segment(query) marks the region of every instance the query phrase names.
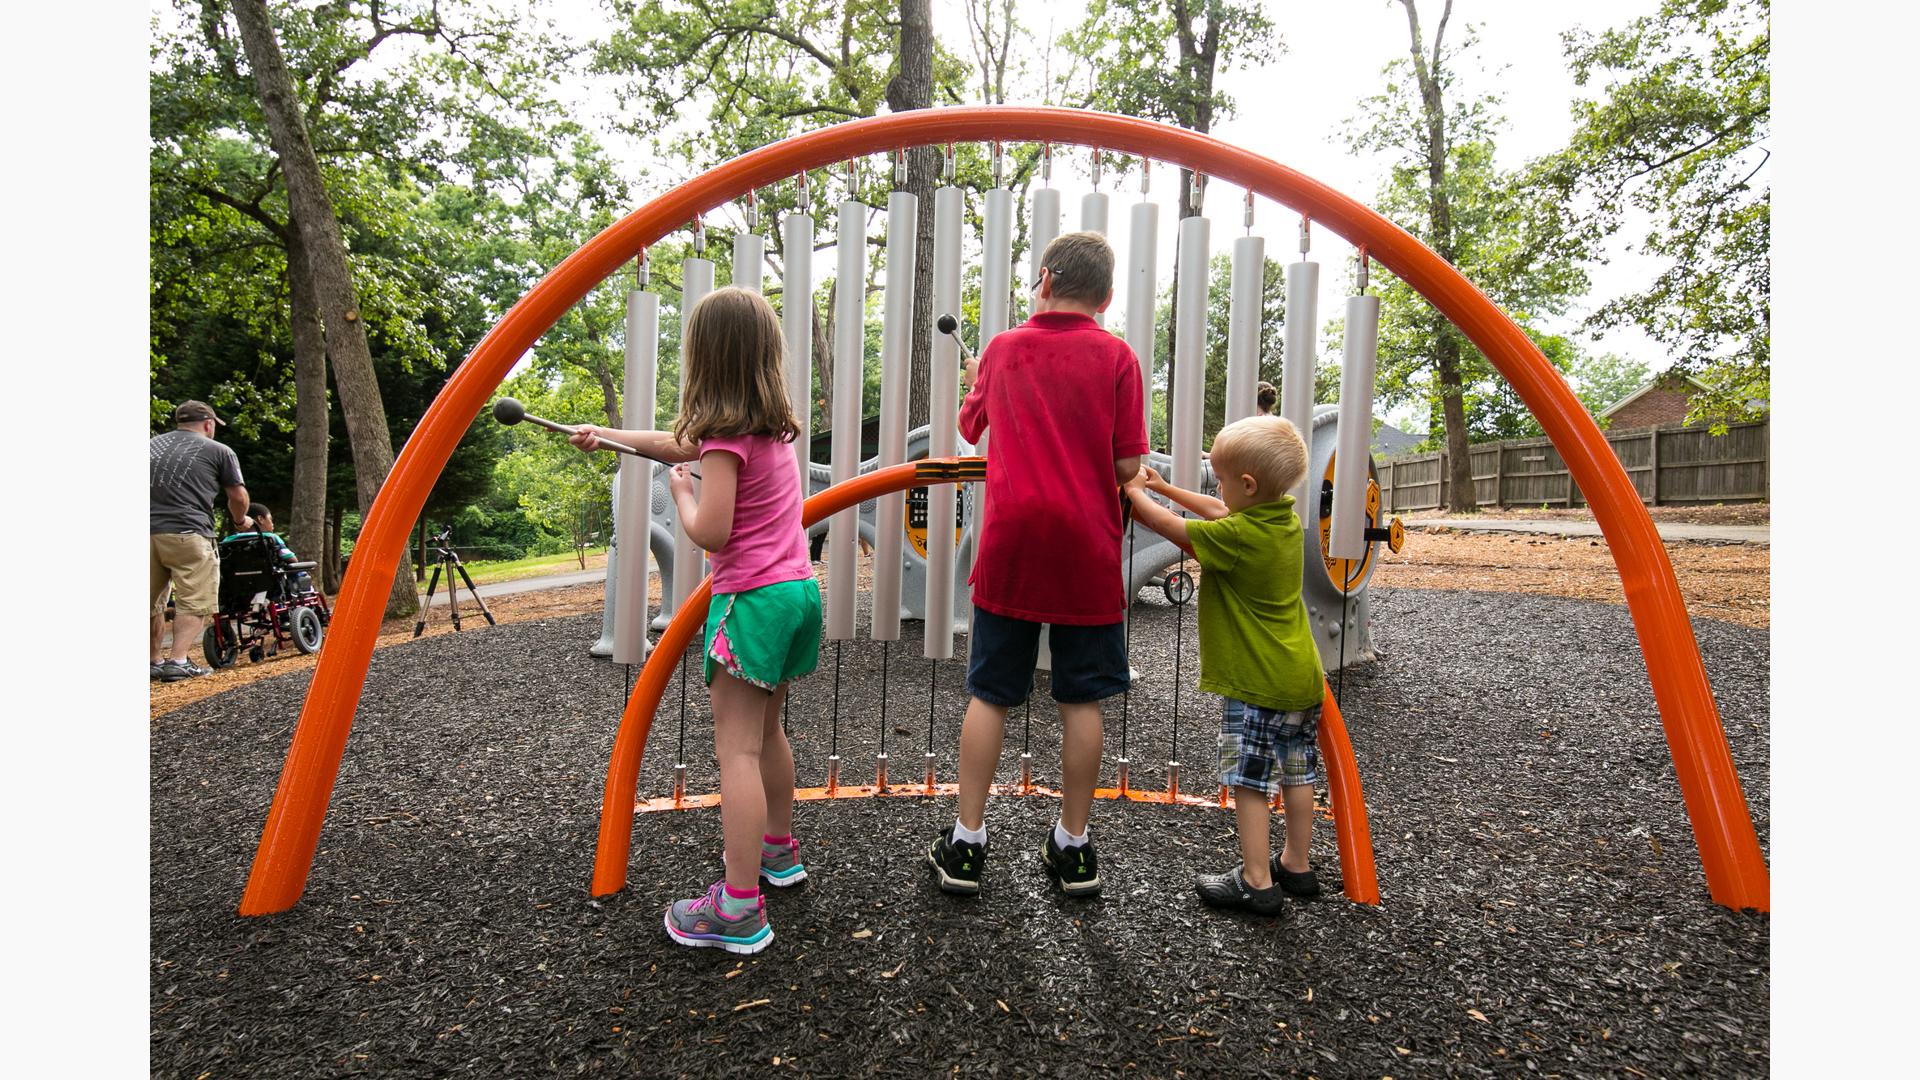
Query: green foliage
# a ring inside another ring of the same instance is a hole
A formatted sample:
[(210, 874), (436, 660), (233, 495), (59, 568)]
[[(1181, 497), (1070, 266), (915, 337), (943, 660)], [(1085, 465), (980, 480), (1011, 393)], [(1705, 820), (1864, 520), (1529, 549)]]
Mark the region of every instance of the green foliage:
[[(493, 477), (500, 492), (512, 498), (526, 512), (527, 518), (546, 532), (568, 538), (584, 568), (585, 550), (597, 542), (604, 543), (611, 520), (611, 480), (618, 464), (612, 453), (583, 454), (558, 435), (525, 424), (506, 429), (504, 451), (497, 459)], [(581, 376), (569, 376), (552, 384), (533, 371), (510, 378), (501, 391), (524, 401), (529, 411), (541, 416), (570, 417), (588, 414), (599, 407), (599, 388)]]
[(1648, 365), (1611, 353), (1581, 354), (1576, 356), (1568, 371), (1568, 381), (1581, 401), (1595, 417), (1647, 382), (1651, 375)]
[[(1362, 102), (1363, 113), (1347, 140), (1354, 151), (1387, 154), (1391, 169), (1375, 200), (1375, 208), (1433, 248), (1509, 314), (1562, 371), (1571, 360), (1572, 344), (1539, 330), (1540, 318), (1560, 314), (1589, 284), (1579, 261), (1584, 251), (1540, 190), (1526, 183), (1524, 173), (1498, 168), (1494, 140), (1502, 124), (1498, 95), (1463, 93), (1453, 62), (1474, 45), (1470, 34), (1463, 46), (1444, 52), (1437, 76), (1445, 103), (1445, 165), (1439, 193), (1433, 187), (1427, 119), (1410, 59), (1397, 60), (1386, 67), (1386, 91)], [(1403, 281), (1375, 265), (1370, 283), (1382, 300), (1376, 392), (1384, 407), (1413, 405), (1429, 412), (1429, 443), (1437, 446), (1444, 430), (1442, 389), (1437, 360), (1444, 347), (1457, 351), (1469, 440), (1516, 437), (1533, 424), (1514, 392), (1467, 337)], [(1448, 210), (1444, 234), (1435, 234), (1436, 193)]]
[(1665, 265), (1649, 289), (1605, 303), (1589, 320), (1598, 327), (1636, 325), (1673, 350), (1682, 369), (1699, 374), (1713, 388), (1695, 396), (1688, 421), (1724, 424), (1752, 417), (1751, 403), (1767, 401), (1770, 358), (1770, 189), (1766, 167), (1770, 157), (1770, 0), (1663, 0), (1657, 12), (1600, 34), (1577, 29), (1562, 36), (1576, 85), (1598, 89), (1598, 98), (1574, 103), (1575, 131), (1567, 148), (1539, 163), (1536, 178), (1549, 189), (1583, 242), (1596, 249), (1635, 213), (1651, 215), (1651, 226), (1636, 246)]
[[(1068, 54), (1083, 59), (1090, 84), (1085, 106), (1205, 130), (1211, 118), (1231, 116), (1236, 102), (1215, 84), (1216, 71), (1272, 63), (1285, 51), (1263, 4), (1214, 0), (1090, 0), (1083, 23), (1059, 41)], [(1177, 62), (1169, 63), (1169, 53), (1176, 50)]]

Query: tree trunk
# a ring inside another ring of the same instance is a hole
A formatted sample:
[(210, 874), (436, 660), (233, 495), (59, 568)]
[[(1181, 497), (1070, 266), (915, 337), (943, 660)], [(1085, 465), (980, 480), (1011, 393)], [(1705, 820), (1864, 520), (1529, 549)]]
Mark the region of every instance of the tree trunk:
[[(1407, 12), (1412, 63), (1419, 87), (1426, 130), (1429, 203), (1428, 245), (1442, 258), (1451, 263), (1455, 254), (1450, 202), (1446, 190), (1447, 142), (1441, 79), (1442, 42), (1451, 11), (1451, 0), (1447, 0), (1432, 47), (1431, 60), (1425, 54), (1415, 0), (1401, 0)], [(1474, 512), (1478, 506), (1474, 486), (1462, 386), (1459, 340), (1443, 320), (1436, 325), (1434, 341), (1437, 385), (1441, 394), (1445, 444), (1448, 455), (1448, 509), (1452, 512)]]
[[(331, 206), (299, 103), (263, 0), (234, 0), (233, 8), (287, 186), (291, 223), (299, 230), (306, 252), (354, 459), (357, 501), (363, 520), (393, 463), (393, 450), (338, 221)], [(405, 566), (396, 566), (386, 613), (391, 617), (415, 612), (418, 600)]]
[(286, 229), (292, 339), (295, 370), (295, 439), (289, 531), (290, 546), (304, 559), (323, 559), (326, 549), (326, 497), (330, 417), (327, 397), (325, 336), (312, 283), (307, 257), (297, 228)]
[[(919, 145), (908, 152), (908, 179), (901, 189), (917, 197), (915, 291), (911, 320), (907, 430), (929, 423), (931, 329), (934, 316), (932, 304), (934, 209), (933, 202), (934, 178), (941, 159), (937, 147)], [(900, 29), (897, 52), (898, 70), (886, 89), (887, 107), (894, 113), (932, 107), (932, 69), (933, 43), (931, 0), (900, 0)]]
[(414, 534), (413, 557), (413, 576), (416, 588), (426, 580), (426, 550), (427, 522), (424, 513), (416, 524)]
[(817, 419), (811, 429), (815, 435), (831, 430), (833, 419), (832, 398), (834, 383), (834, 360), (832, 343), (836, 320), (838, 280), (837, 276), (829, 288), (824, 323), (817, 305), (813, 309), (814, 320), (813, 335), (814, 367), (818, 379), (820, 398), (816, 411)]
[(342, 564), (343, 526), (343, 508), (335, 503), (329, 511), (328, 539), (323, 550), (321, 571), (324, 591), (331, 595), (338, 593), (343, 575)]

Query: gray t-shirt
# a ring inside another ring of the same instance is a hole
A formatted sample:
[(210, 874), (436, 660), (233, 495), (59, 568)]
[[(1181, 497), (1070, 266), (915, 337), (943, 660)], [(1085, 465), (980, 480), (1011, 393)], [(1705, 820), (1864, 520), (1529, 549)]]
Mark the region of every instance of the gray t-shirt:
[(177, 429), (154, 437), (150, 442), (150, 534), (193, 533), (211, 538), (214, 534), (213, 507), (225, 488), (244, 484), (237, 456), (229, 446), (194, 432)]

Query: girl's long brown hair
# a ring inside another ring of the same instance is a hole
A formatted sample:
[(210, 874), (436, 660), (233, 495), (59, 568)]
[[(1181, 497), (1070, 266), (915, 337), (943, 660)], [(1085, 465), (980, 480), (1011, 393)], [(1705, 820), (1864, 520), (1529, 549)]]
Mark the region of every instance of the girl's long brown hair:
[(784, 369), (784, 342), (778, 317), (760, 293), (732, 286), (714, 291), (696, 303), (686, 317), (686, 346), (682, 372), (685, 390), (680, 413), (673, 430), (675, 438), (685, 444), (709, 438), (744, 435), (772, 435), (788, 442), (800, 431), (787, 399)]

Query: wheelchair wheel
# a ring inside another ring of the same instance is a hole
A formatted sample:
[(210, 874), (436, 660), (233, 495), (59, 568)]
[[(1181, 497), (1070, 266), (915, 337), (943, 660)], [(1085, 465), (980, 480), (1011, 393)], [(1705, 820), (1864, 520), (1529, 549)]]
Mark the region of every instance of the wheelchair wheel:
[(205, 657), (209, 666), (215, 669), (222, 669), (232, 666), (237, 658), (237, 644), (223, 641), (220, 633), (218, 620), (210, 621), (203, 633), (202, 646)]
[(320, 650), (324, 632), (318, 612), (312, 607), (295, 607), (288, 613), (291, 635), (298, 650), (303, 654), (311, 654)]

